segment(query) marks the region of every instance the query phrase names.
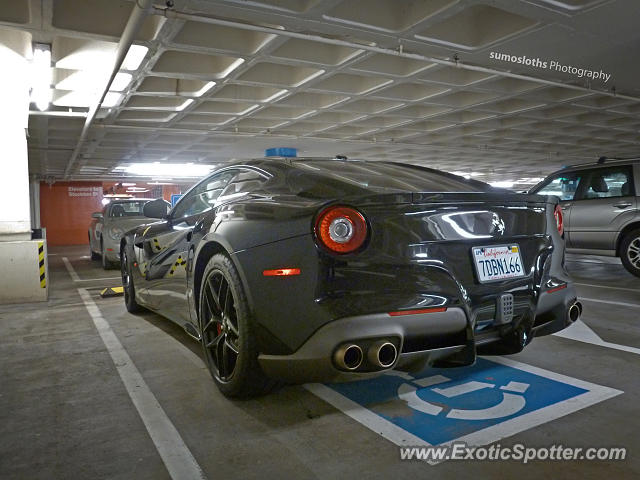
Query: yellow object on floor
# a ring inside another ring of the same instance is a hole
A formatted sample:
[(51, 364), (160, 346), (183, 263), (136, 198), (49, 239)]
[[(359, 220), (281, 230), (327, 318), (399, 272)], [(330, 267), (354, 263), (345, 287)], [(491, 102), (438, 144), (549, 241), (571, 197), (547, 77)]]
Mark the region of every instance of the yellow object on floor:
[(104, 297), (108, 297), (119, 296), (124, 294), (124, 289), (121, 285), (120, 287), (111, 287), (103, 289), (100, 293), (100, 296), (104, 298)]

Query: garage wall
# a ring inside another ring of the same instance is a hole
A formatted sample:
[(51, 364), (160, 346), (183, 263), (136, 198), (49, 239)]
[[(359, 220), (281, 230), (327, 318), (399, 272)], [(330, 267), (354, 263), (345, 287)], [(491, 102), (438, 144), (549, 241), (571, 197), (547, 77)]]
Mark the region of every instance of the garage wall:
[(163, 199), (169, 202), (171, 202), (171, 195), (174, 194), (181, 194), (182, 192), (187, 190), (179, 186), (173, 185), (166, 185), (164, 186), (163, 187)]
[(92, 212), (102, 211), (103, 186), (102, 182), (57, 182), (51, 186), (43, 182), (40, 186), (40, 205), (41, 225), (47, 229), (47, 240), (49, 245), (71, 245), (88, 244), (87, 234)]

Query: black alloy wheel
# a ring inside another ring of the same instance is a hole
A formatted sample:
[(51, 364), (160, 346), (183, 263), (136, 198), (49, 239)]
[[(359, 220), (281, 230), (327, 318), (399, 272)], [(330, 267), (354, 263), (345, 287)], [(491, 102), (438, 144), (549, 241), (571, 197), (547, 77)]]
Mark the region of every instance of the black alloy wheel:
[(207, 365), (218, 388), (225, 396), (245, 398), (266, 393), (277, 384), (265, 376), (258, 363), (257, 343), (250, 311), (238, 273), (231, 260), (226, 255), (216, 254), (210, 260), (204, 272), (200, 290), (199, 312), (201, 341)]
[(228, 281), (221, 270), (215, 269), (207, 277), (204, 287), (204, 301), (203, 316), (204, 322), (202, 330), (204, 346), (215, 367), (214, 375), (219, 382), (227, 383), (232, 379), (239, 354), (239, 331), (237, 314), (235, 308), (235, 301)]
[(127, 309), (130, 313), (137, 313), (141, 311), (142, 307), (137, 302), (135, 298), (135, 290), (127, 255), (125, 247), (121, 254), (121, 274), (125, 305)]

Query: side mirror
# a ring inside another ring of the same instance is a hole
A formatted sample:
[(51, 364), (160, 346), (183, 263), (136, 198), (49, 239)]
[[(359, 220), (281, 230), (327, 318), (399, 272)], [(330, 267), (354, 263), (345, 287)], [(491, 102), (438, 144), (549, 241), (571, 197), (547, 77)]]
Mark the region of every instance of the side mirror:
[(168, 217), (168, 213), (171, 207), (170, 203), (162, 199), (158, 199), (151, 201), (147, 202), (143, 207), (143, 215), (146, 217), (153, 218), (164, 219)]
[(92, 218), (97, 219), (101, 219), (103, 218), (103, 214), (100, 212), (95, 212), (92, 214)]

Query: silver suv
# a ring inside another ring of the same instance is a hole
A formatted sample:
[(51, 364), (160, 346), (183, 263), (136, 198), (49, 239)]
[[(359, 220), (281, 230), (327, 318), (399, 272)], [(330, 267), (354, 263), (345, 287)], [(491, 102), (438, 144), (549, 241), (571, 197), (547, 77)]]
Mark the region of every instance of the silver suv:
[(596, 164), (589, 164), (567, 167), (550, 175), (543, 181), (531, 189), (530, 192), (545, 195), (555, 195), (560, 197), (568, 252), (576, 253), (618, 256), (627, 270), (632, 274), (640, 277), (640, 214), (637, 193), (640, 189), (640, 159), (612, 160), (601, 157)]

